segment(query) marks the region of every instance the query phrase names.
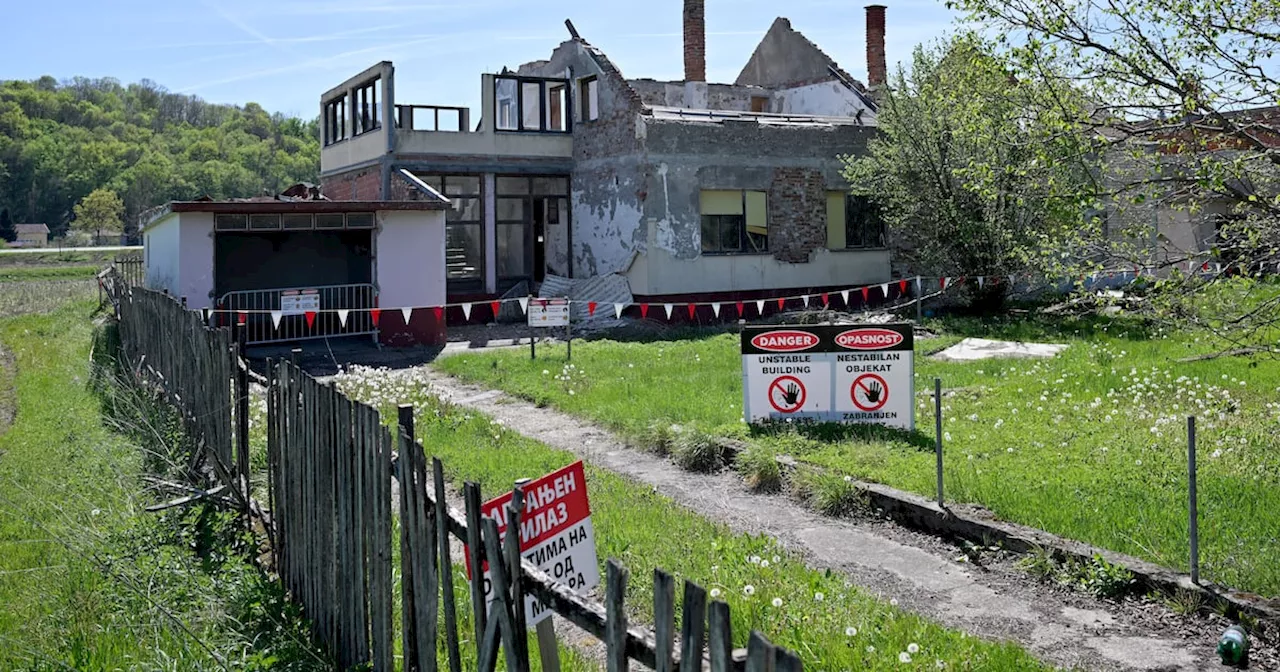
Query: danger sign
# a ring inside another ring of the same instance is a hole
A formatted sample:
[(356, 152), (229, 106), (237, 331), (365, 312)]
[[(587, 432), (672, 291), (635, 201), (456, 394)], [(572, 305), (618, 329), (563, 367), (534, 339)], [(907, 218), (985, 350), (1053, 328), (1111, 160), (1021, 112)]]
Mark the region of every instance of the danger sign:
[(869, 422), (909, 429), (914, 428), (913, 330), (909, 324), (885, 324), (881, 325), (746, 327), (742, 334), (744, 417), (746, 421), (783, 420), (798, 422)]
[[(521, 486), (525, 496), (525, 507), (521, 516), (520, 543), (521, 555), (561, 583), (583, 596), (599, 584), (599, 570), (582, 461), (578, 461), (557, 471)], [(496, 521), (500, 537), (505, 539), (508, 523), (506, 509), (512, 498), (512, 492), (484, 503), (481, 508), (482, 516)], [(526, 624), (532, 627), (553, 613), (534, 597), (526, 595), (525, 604)], [(484, 569), (484, 588), (487, 601), (491, 603), (495, 599), (486, 561)], [(472, 571), (468, 552), (466, 568), (469, 579)]]
[(888, 385), (883, 378), (875, 374), (864, 374), (854, 380), (850, 392), (853, 404), (863, 411), (877, 411), (885, 405), (888, 399), (889, 393)]

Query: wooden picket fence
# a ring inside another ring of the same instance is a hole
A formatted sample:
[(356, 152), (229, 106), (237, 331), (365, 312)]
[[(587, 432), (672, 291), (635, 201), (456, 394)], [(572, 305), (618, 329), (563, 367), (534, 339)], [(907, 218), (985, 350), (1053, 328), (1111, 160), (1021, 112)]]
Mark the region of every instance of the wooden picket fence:
[[(267, 529), (280, 580), (311, 622), (312, 634), (331, 654), (337, 669), (462, 672), (458, 610), (468, 609), (474, 630), (464, 637), (477, 646), (478, 670), (492, 672), (501, 656), (510, 672), (529, 671), (530, 657), (523, 604), (527, 594), (535, 597), (555, 614), (605, 642), (608, 672), (627, 671), (629, 659), (658, 672), (800, 671), (800, 659), (752, 631), (745, 649), (734, 650), (729, 605), (709, 599), (703, 587), (685, 581), (678, 635), (674, 577), (658, 570), (653, 577), (655, 629), (643, 630), (629, 625), (624, 600), (629, 573), (617, 560), (607, 561), (604, 604), (595, 603), (563, 586), (519, 554), (518, 533), (501, 538), (495, 521), (481, 516), (481, 488), (475, 483), (463, 484), (464, 514), (448, 506), (443, 463), (430, 460), (414, 436), (412, 407), (401, 407), (395, 439), (375, 409), (350, 399), (287, 361), (267, 362), (268, 510), (250, 500), (247, 415), (250, 375), (228, 328), (208, 328), (199, 315), (162, 294), (114, 281), (111, 285), (125, 358), (144, 382), (161, 388), (197, 440), (191, 457), (192, 473), (208, 473), (234, 494)], [(451, 545), (464, 543), (471, 567), (488, 565), (495, 599), (487, 606), (482, 571), (472, 572), (467, 601), (455, 600)], [(509, 530), (519, 530), (525, 495), (517, 486), (506, 512)], [(392, 560), (398, 545), (400, 614), (394, 614), (396, 582)], [(399, 540), (393, 539), (392, 506), (398, 506)]]

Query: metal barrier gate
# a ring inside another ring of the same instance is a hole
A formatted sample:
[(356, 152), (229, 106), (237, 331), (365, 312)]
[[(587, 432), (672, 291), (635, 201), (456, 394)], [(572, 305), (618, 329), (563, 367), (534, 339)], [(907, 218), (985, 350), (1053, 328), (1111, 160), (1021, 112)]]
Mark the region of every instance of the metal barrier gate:
[[(361, 335), (374, 335), (378, 333), (369, 310), (377, 307), (377, 288), (370, 283), (313, 287), (235, 291), (224, 294), (217, 302), (217, 326), (228, 326), (236, 324), (240, 318), (236, 311), (246, 311), (247, 344), (262, 344)], [(349, 310), (344, 325), (336, 310)], [(309, 311), (315, 312), (312, 324), (308, 325), (305, 314)], [(275, 322), (271, 311), (280, 311), (279, 325)]]

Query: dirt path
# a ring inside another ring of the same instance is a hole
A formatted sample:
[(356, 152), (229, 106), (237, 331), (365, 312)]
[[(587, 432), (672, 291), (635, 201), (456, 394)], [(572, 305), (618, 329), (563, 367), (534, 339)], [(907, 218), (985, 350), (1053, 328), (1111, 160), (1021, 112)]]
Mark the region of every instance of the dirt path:
[[(1212, 652), (1225, 620), (1178, 616), (1152, 603), (1131, 600), (1117, 604), (1093, 599), (1078, 593), (1034, 583), (1007, 560), (980, 567), (954, 560), (960, 554), (956, 546), (882, 521), (840, 520), (821, 516), (784, 497), (751, 494), (735, 474), (702, 475), (685, 472), (667, 460), (626, 448), (617, 438), (604, 430), (552, 409), (540, 408), (501, 392), (467, 384), (435, 371), (428, 371), (433, 391), (455, 404), (480, 411), (502, 420), (508, 428), (648, 485), (701, 515), (727, 523), (734, 531), (769, 534), (806, 557), (812, 567), (837, 571), (871, 592), (942, 623), (991, 640), (1013, 639), (1042, 659), (1058, 666), (1103, 670), (1150, 670), (1173, 671), (1219, 669)], [(1270, 659), (1271, 652), (1257, 651)]]
[[(4, 434), (16, 418), (17, 408), (16, 391), (13, 386), (16, 375), (16, 363), (14, 357), (0, 343), (0, 435)], [(0, 450), (0, 455), (4, 454)]]

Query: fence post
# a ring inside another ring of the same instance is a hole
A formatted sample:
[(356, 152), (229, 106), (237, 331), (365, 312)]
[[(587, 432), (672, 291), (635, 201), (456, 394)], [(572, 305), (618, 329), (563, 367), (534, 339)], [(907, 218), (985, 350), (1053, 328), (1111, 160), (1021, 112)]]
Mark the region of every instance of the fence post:
[(1188, 464), (1189, 486), (1189, 528), (1190, 550), (1190, 569), (1191, 581), (1199, 585), (1198, 520), (1197, 467), (1196, 460), (1196, 427), (1195, 416), (1189, 416), (1187, 425), (1188, 431)]
[(237, 475), (243, 495), (243, 505), (246, 518), (249, 512), (250, 490), (250, 459), (249, 450), (250, 432), (249, 413), (251, 392), (248, 373), (248, 363), (246, 351), (246, 330), (242, 325), (236, 332), (237, 342), (232, 354), (232, 364), (235, 368), (236, 418), (237, 456)]
[(460, 672), (461, 668), (455, 599), (454, 595), (449, 532), (449, 517), (443, 466), (439, 458), (432, 459), (435, 500), (437, 543), (440, 556), (438, 565), (445, 618), (447, 656), (451, 672)]
[(943, 431), (942, 408), (942, 390), (940, 378), (935, 378), (935, 402), (936, 460), (937, 502), (939, 508), (944, 508), (943, 458)]
[(606, 672), (627, 672), (628, 668), (626, 651), (627, 619), (624, 607), (625, 592), (629, 571), (614, 559), (609, 559), (607, 563), (606, 582), (606, 616), (605, 641), (607, 650), (606, 657)]
[(415, 485), (410, 452), (415, 441), (413, 406), (408, 404), (400, 404), (397, 409), (398, 434), (400, 453), (393, 473), (399, 484), (401, 587), (402, 649), (405, 670), (417, 670), (419, 661), (419, 644), (417, 634), (416, 601), (419, 596), (415, 594), (414, 576), (415, 570), (409, 529), (414, 518), (411, 499)]
[(482, 566), (482, 558), (486, 555), (482, 547), (481, 520), (481, 495), (480, 486), (473, 482), (465, 482), (463, 492), (464, 496), (468, 560), (471, 569), (470, 588), (475, 638), (478, 647), (483, 641), (487, 623), (487, 607)]

